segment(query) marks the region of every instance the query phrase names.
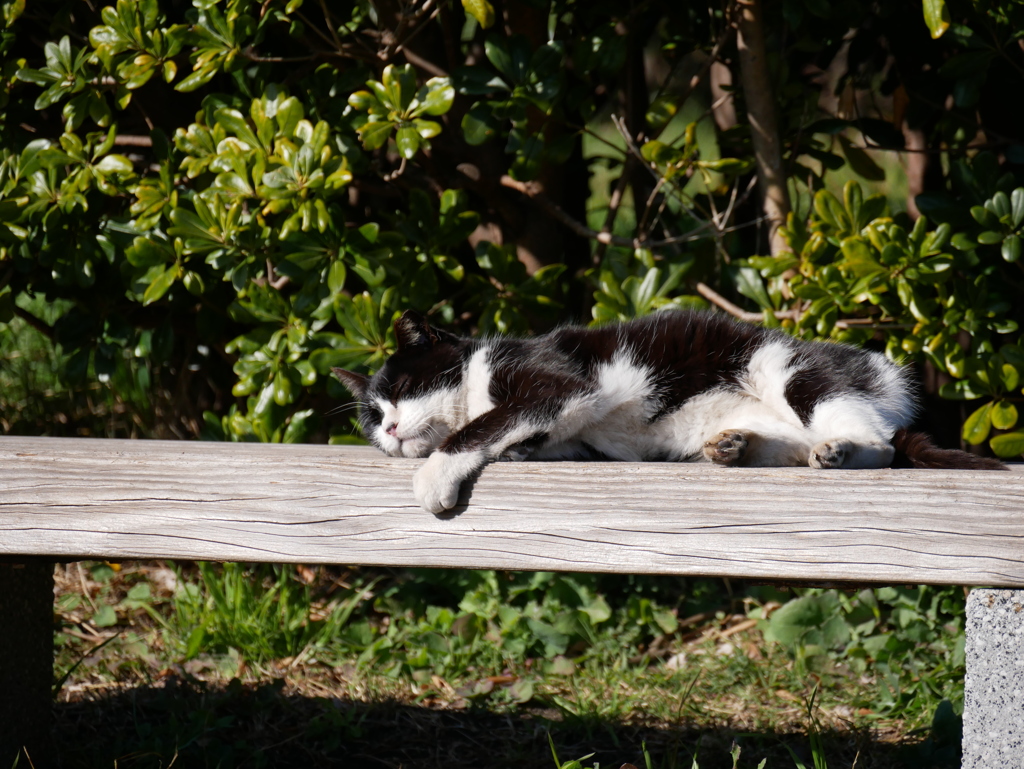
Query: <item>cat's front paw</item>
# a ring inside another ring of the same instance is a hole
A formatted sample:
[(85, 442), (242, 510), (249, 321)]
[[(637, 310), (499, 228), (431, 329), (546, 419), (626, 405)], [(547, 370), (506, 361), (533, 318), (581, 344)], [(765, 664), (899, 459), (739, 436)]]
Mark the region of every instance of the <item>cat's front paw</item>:
[(738, 463), (744, 455), (748, 444), (746, 436), (741, 430), (726, 430), (716, 435), (706, 442), (703, 448), (704, 456), (710, 461), (717, 464), (730, 465)]
[(427, 512), (437, 514), (453, 508), (457, 503), (462, 483), (474, 474), (483, 464), (481, 452), (473, 452), (450, 454), (434, 452), (413, 476), (413, 489), (416, 500)]

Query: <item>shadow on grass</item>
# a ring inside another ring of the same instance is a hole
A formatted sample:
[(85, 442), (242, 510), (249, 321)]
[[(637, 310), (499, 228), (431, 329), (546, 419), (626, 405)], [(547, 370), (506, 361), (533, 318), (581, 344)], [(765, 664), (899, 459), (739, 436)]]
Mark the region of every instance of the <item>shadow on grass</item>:
[[(370, 703), (284, 694), (282, 682), (251, 687), (234, 681), (224, 688), (171, 677), (163, 686), (141, 688), (56, 705), (54, 734), (62, 768), (69, 769), (176, 767), (283, 767), (385, 767), (410, 769), (550, 769), (556, 766), (548, 740), (549, 733), (562, 763), (594, 753), (583, 765), (617, 769), (627, 763), (647, 769), (642, 747), (646, 745), (653, 769), (691, 769), (695, 753), (700, 769), (731, 769), (730, 748), (734, 741), (741, 746), (740, 769), (753, 768), (766, 758), (765, 769), (815, 766), (807, 734), (741, 733), (724, 728), (698, 731), (684, 722), (676, 729), (570, 717), (550, 708), (522, 706), (516, 712), (496, 713), (482, 709), (443, 710), (389, 702)], [(913, 744), (894, 744), (867, 732), (826, 731), (821, 735), (828, 768), (885, 769), (959, 767), (959, 740), (947, 731)]]

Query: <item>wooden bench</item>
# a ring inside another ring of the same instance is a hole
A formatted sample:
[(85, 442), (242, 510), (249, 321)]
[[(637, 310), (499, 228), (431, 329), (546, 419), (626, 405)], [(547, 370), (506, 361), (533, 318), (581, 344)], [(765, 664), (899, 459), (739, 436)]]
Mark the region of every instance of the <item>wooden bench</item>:
[(701, 575), (793, 581), (987, 586), (973, 591), (968, 602), (964, 767), (1024, 767), (1024, 469), (1002, 473), (892, 470), (818, 471), (807, 468), (729, 469), (706, 465), (605, 463), (506, 463), (490, 466), (463, 494), (462, 505), (444, 518), (426, 514), (413, 500), (410, 481), (419, 461), (390, 459), (369, 448), (313, 446), (4, 437), (0, 439), (0, 616), (6, 623), (0, 638), (0, 766), (9, 765), (18, 745), (29, 745), (36, 768), (47, 766), (52, 660), (52, 562), (82, 559), (183, 559)]

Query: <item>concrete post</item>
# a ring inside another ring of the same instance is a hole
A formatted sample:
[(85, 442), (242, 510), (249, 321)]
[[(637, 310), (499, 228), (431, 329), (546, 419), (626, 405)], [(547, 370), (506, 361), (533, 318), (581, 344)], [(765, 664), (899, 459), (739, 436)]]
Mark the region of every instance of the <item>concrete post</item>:
[(963, 769), (1024, 769), (1024, 590), (973, 589), (967, 600), (965, 699), (963, 725)]

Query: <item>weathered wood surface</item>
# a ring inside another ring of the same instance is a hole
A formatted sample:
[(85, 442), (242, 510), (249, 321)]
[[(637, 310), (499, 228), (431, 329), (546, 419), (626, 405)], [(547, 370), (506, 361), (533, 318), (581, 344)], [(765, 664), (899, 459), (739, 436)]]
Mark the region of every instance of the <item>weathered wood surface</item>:
[(55, 557), (156, 558), (660, 573), (796, 580), (838, 580), (1024, 587), (1024, 473), (890, 470), (816, 471), (808, 468), (730, 469), (704, 465), (608, 463), (503, 463), (486, 468), (453, 516), (437, 519), (415, 505), (410, 480), (420, 461), (385, 458), (371, 448), (5, 437), (0, 438), (0, 558), (42, 554)]

